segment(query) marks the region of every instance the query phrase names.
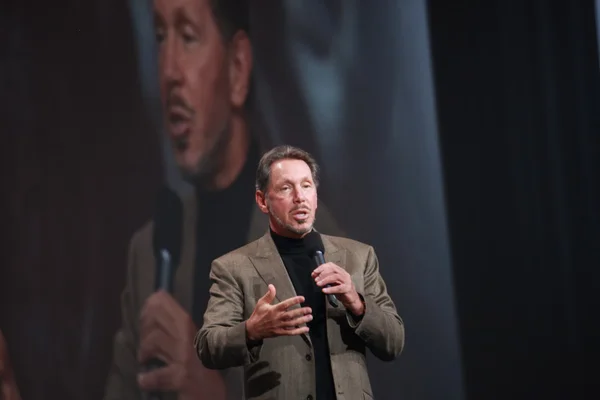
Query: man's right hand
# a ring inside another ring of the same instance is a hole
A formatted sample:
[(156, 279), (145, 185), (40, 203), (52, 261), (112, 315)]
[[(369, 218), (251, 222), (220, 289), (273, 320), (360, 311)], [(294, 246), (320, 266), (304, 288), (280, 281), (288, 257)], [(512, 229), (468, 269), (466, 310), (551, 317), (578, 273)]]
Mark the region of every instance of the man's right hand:
[(17, 386), (12, 369), (8, 353), (8, 347), (1, 330), (0, 333), (0, 400), (19, 400), (21, 399), (18, 387)]
[(247, 338), (251, 341), (259, 341), (263, 339), (279, 336), (290, 336), (308, 333), (309, 329), (307, 326), (299, 326), (312, 320), (312, 311), (310, 307), (303, 307), (289, 310), (290, 307), (301, 303), (305, 300), (303, 296), (297, 296), (286, 300), (273, 306), (271, 303), (275, 299), (276, 291), (274, 285), (269, 284), (267, 293), (258, 301), (252, 314), (246, 323)]
[(139, 361), (142, 365), (152, 359), (158, 359), (167, 365), (154, 370), (141, 373), (137, 380), (141, 389), (145, 391), (176, 391), (181, 399), (206, 399), (217, 400), (226, 398), (226, 387), (221, 375), (218, 371), (208, 370), (202, 364), (193, 346), (193, 342), (197, 329), (191, 317), (169, 293), (159, 290), (147, 299), (141, 312), (140, 321), (140, 336)]

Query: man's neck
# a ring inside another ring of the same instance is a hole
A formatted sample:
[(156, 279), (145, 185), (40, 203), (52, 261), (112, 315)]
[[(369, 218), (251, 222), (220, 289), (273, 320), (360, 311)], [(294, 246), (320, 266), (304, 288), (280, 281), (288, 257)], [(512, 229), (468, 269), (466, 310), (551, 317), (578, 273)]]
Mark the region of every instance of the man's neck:
[(226, 145), (217, 165), (217, 169), (211, 182), (204, 188), (211, 191), (220, 191), (230, 187), (239, 175), (247, 161), (250, 144), (250, 134), (244, 114), (234, 114), (231, 120), (229, 141)]

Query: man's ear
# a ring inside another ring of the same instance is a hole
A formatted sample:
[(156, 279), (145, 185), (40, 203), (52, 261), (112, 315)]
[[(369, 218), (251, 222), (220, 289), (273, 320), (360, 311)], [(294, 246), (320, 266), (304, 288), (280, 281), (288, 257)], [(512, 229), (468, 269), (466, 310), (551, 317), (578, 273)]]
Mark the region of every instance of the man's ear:
[(268, 209), (266, 195), (262, 191), (258, 190), (256, 190), (255, 196), (256, 202), (259, 208), (263, 213), (268, 214)]
[(242, 108), (246, 101), (248, 94), (250, 85), (252, 66), (253, 68), (252, 48), (250, 40), (246, 32), (242, 30), (238, 30), (231, 40), (229, 52), (229, 68), (230, 90), (230, 100), (233, 106), (237, 108)]

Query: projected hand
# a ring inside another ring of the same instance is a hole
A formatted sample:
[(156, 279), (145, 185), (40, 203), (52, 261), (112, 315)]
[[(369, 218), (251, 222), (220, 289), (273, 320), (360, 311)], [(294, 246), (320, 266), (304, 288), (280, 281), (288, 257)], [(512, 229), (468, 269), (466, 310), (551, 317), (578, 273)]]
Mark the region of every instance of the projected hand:
[(1, 330), (0, 333), (0, 399), (5, 400), (20, 400), (21, 398), (14, 376), (8, 353), (6, 341)]
[(247, 338), (253, 341), (258, 341), (267, 338), (286, 335), (288, 336), (297, 335), (308, 332), (308, 326), (299, 326), (312, 320), (311, 310), (310, 307), (297, 308), (293, 310), (288, 309), (297, 304), (304, 302), (304, 297), (298, 296), (285, 300), (275, 305), (271, 304), (275, 298), (276, 292), (274, 285), (270, 284), (268, 292), (258, 301), (252, 314), (246, 323)]
[(155, 370), (139, 373), (138, 382), (141, 389), (147, 391), (177, 391), (180, 399), (226, 399), (226, 393), (225, 384), (219, 372), (205, 368), (199, 359), (193, 346), (193, 342), (197, 329), (190, 316), (177, 302), (171, 295), (163, 291), (158, 291), (150, 296), (146, 301), (140, 315), (140, 346), (138, 354), (138, 361), (143, 365), (152, 359), (162, 360), (166, 365)]
[[(323, 293), (328, 294), (334, 294), (339, 301), (343, 304), (346, 309), (356, 316), (361, 316), (364, 312), (364, 304), (355, 288), (350, 276), (347, 271), (334, 263), (328, 262), (317, 267), (311, 274), (317, 285), (322, 288)], [(331, 287), (324, 287), (329, 284)]]

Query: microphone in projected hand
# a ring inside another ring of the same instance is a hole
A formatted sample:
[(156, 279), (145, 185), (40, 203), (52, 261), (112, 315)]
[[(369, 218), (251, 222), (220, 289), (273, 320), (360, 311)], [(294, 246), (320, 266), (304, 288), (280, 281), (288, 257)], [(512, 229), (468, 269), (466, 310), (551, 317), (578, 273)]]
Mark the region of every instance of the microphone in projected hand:
[(155, 214), (154, 218), (153, 241), (153, 249), (155, 257), (157, 261), (155, 283), (155, 290), (163, 290), (167, 292), (172, 292), (172, 285), (175, 269), (178, 265), (180, 260), (182, 235), (183, 206), (178, 195), (166, 186), (158, 194)]
[[(154, 217), (153, 239), (153, 250), (156, 261), (155, 290), (163, 290), (171, 294), (173, 288), (173, 278), (177, 267), (180, 261), (181, 250), (183, 215), (183, 207), (179, 196), (169, 188), (165, 187), (158, 193), (156, 209)], [(146, 366), (147, 371), (153, 370), (165, 366), (164, 362), (158, 359), (152, 359)], [(160, 394), (152, 391), (148, 396), (149, 399), (160, 399)]]
[[(320, 235), (317, 231), (313, 231), (306, 235), (304, 240), (309, 256), (313, 258), (315, 262), (317, 267), (323, 264), (325, 264), (324, 253), (325, 252), (323, 243)], [(327, 299), (331, 306), (336, 308), (339, 307), (339, 302), (334, 294), (327, 294)], [(329, 284), (324, 287), (332, 287)]]

